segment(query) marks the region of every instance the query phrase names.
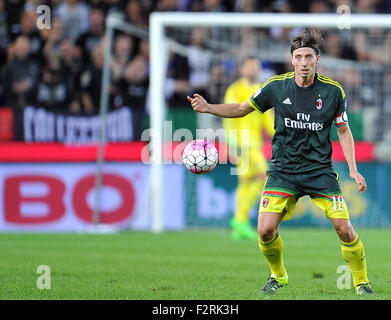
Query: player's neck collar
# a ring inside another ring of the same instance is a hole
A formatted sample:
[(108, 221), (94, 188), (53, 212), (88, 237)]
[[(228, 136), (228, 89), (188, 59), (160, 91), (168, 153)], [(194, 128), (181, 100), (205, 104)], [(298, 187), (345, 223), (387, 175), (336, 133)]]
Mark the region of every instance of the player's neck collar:
[(293, 77), (294, 82), (297, 89), (298, 88), (304, 90), (309, 90), (313, 88), (316, 84), (318, 80), (318, 78), (317, 80), (318, 75), (319, 74), (315, 73), (313, 81), (311, 85), (304, 87), (298, 85), (296, 81), (296, 77)]

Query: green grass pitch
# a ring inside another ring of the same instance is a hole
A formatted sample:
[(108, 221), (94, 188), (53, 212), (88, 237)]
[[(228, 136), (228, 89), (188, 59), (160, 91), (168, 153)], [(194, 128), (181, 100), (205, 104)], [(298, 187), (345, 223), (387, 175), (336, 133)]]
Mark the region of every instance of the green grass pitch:
[[(250, 241), (232, 241), (228, 230), (207, 230), (203, 229), (155, 234), (144, 232), (124, 232), (113, 234), (0, 234), (0, 299), (116, 299), (149, 300), (161, 299), (176, 300), (208, 300), (212, 299), (225, 300), (243, 300), (266, 299), (257, 292), (262, 288), (268, 275), (268, 270), (265, 260), (261, 255), (256, 242)], [(355, 295), (353, 289), (338, 289), (337, 280), (342, 274), (337, 273), (337, 268), (341, 265), (346, 265), (342, 257), (338, 239), (333, 229), (279, 228), (285, 244), (285, 263), (290, 279), (289, 285), (279, 290), (276, 295), (267, 299), (299, 300), (315, 299), (330, 300), (343, 299), (364, 299)], [(373, 288), (377, 294), (370, 299), (391, 299), (391, 254), (390, 229), (357, 229), (366, 249), (368, 273)], [(41, 265), (47, 265), (50, 269), (50, 289), (37, 289), (37, 280), (39, 276), (36, 269)]]

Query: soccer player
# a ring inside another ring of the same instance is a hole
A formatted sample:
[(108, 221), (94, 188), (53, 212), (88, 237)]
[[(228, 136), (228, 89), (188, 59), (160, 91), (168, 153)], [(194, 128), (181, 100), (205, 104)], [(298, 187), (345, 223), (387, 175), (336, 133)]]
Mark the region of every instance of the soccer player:
[(270, 168), (259, 208), (258, 225), (258, 237), (259, 247), (270, 268), (271, 273), (261, 293), (271, 294), (288, 283), (288, 276), (283, 261), (284, 244), (278, 229), (282, 220), (289, 220), (292, 216), (298, 199), (308, 194), (316, 205), (320, 207), (333, 225), (339, 238), (343, 257), (348, 264), (352, 274), (356, 295), (375, 294), (368, 281), (365, 254), (363, 244), (351, 224), (346, 203), (340, 189), (337, 173), (333, 169), (331, 160), (332, 148), (330, 140), (330, 129), (333, 121), (337, 128), (339, 138), (349, 169), (351, 178), (355, 180), (358, 192), (366, 192), (367, 186), (364, 178), (357, 170), (354, 152), (354, 140), (348, 124), (345, 92), (339, 83), (315, 71), (319, 62), (323, 36), (315, 30), (307, 30), (292, 39), (290, 47), (291, 61), (295, 71), (269, 78), (248, 100), (241, 103), (221, 104), (209, 104), (198, 94), (187, 98), (196, 112), (205, 112), (224, 117), (242, 117), (255, 110), (263, 113), (274, 106), (275, 114), (275, 133), (272, 140), (272, 158), (269, 164)]
[[(261, 116), (257, 113), (252, 113), (240, 118), (223, 118), (223, 125), (228, 137), (227, 141), (230, 149), (234, 148), (237, 152), (237, 157), (236, 161), (238, 173), (238, 184), (236, 192), (236, 204), (234, 217), (231, 221), (231, 225), (232, 229), (231, 236), (233, 240), (248, 239), (257, 239), (258, 235), (256, 231), (252, 228), (249, 219), (250, 211), (259, 198), (259, 193), (266, 179), (267, 161), (262, 151), (263, 141), (263, 129), (272, 137), (274, 133), (273, 118), (272, 110), (269, 110)], [(249, 56), (241, 61), (240, 70), (241, 78), (236, 81), (229, 86), (225, 94), (224, 103), (239, 103), (244, 101), (256, 91), (261, 85), (258, 81), (258, 76), (261, 71), (261, 67), (258, 58)]]

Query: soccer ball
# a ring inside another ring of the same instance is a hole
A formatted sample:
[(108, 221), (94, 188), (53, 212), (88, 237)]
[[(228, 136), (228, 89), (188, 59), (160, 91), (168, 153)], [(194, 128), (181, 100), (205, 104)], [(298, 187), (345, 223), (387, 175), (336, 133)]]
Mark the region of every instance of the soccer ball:
[(205, 140), (200, 139), (191, 141), (185, 148), (183, 152), (183, 162), (185, 166), (189, 171), (193, 173), (200, 174), (211, 172), (215, 167), (217, 163), (218, 159), (218, 153), (214, 145)]

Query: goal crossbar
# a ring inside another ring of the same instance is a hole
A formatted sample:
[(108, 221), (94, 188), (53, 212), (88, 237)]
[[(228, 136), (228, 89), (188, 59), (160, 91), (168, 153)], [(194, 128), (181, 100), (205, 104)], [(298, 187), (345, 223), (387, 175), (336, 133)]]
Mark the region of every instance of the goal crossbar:
[(391, 20), (389, 14), (313, 14), (287, 13), (188, 13), (166, 12), (155, 12), (151, 14), (150, 23), (151, 28), (155, 24), (163, 27), (186, 26), (190, 27), (197, 26), (235, 27), (240, 26), (267, 27), (273, 26), (292, 27), (331, 27), (336, 28), (343, 23), (348, 23), (353, 28), (360, 28), (391, 27)]

